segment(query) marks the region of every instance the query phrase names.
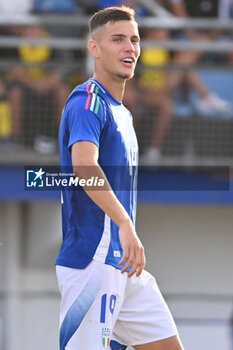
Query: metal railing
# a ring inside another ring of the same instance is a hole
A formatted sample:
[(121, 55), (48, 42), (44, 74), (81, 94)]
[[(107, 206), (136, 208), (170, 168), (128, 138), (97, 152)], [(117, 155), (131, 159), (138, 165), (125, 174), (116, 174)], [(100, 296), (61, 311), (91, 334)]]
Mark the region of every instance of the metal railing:
[[(223, 30), (227, 32), (233, 30), (233, 20), (209, 19), (200, 18), (196, 19), (189, 19), (170, 17), (145, 17), (138, 19), (140, 28), (161, 28), (169, 30), (201, 29), (210, 30)], [(83, 28), (84, 37), (88, 32), (88, 27), (89, 17), (85, 15), (7, 15), (0, 15), (0, 26), (49, 26), (70, 27), (74, 26)], [(154, 40), (142, 40), (142, 48), (151, 47), (161, 47), (172, 51), (187, 50), (209, 52), (229, 52), (233, 51), (233, 44), (230, 38), (224, 42), (220, 41), (209, 42), (203, 41), (181, 40), (166, 40), (162, 41)], [(86, 47), (86, 40), (82, 38), (61, 37), (41, 38), (20, 38), (16, 36), (0, 36), (0, 47), (7, 48), (18, 47), (23, 44), (46, 45), (49, 47), (57, 49), (82, 49)]]

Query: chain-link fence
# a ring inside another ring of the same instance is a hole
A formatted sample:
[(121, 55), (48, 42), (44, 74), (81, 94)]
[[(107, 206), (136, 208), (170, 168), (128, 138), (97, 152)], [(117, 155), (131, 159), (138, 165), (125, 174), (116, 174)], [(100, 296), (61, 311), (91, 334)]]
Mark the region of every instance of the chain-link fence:
[[(154, 21), (142, 21), (142, 52), (134, 80), (128, 83), (124, 102), (134, 115), (136, 131), (138, 136), (142, 164), (194, 165), (209, 164), (231, 164), (233, 159), (233, 143), (232, 139), (233, 123), (233, 93), (232, 52), (229, 38), (223, 42), (222, 37), (215, 43), (207, 42), (205, 46), (201, 43), (185, 41), (167, 34), (166, 22)], [(44, 25), (29, 22), (30, 26), (23, 26), (16, 22), (1, 27), (0, 46), (1, 53), (0, 84), (0, 162), (25, 162), (25, 156), (29, 163), (42, 155), (57, 156), (57, 137), (61, 112), (69, 93), (75, 85), (89, 77), (86, 46), (87, 30), (83, 20), (78, 22), (63, 20), (63, 25), (57, 30), (56, 24)], [(196, 52), (201, 49), (208, 58), (189, 65), (175, 59), (181, 53)], [(206, 26), (206, 22), (201, 21), (198, 26)], [(188, 26), (184, 21), (183, 26)], [(219, 22), (220, 27), (224, 26)]]

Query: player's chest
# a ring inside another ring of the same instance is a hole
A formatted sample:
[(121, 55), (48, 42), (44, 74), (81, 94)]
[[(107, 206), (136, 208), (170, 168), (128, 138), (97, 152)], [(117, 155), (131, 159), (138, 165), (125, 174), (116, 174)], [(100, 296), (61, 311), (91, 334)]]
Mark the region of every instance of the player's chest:
[(122, 106), (113, 106), (111, 110), (111, 114), (109, 120), (109, 134), (112, 139), (115, 143), (120, 144), (126, 148), (130, 147), (135, 146), (137, 145), (137, 141), (135, 131), (133, 125), (133, 121), (131, 116), (127, 110)]

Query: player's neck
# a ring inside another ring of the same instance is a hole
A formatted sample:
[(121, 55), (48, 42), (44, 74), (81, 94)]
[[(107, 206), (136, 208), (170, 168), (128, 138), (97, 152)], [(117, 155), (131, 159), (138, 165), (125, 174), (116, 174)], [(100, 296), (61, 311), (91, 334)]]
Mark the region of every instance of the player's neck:
[(107, 91), (117, 100), (121, 102), (122, 102), (125, 88), (125, 80), (119, 80), (119, 81), (111, 79), (110, 77), (105, 76), (94, 73), (93, 78), (95, 79), (102, 84)]

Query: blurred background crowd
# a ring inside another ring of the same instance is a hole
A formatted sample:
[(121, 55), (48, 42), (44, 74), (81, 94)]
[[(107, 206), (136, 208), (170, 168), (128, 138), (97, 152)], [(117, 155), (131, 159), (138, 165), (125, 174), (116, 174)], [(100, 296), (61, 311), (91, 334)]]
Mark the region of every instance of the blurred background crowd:
[(233, 0), (147, 0), (143, 1), (131, 0), (11, 0), (0, 0), (0, 150), (18, 148), (43, 154), (57, 154), (57, 134), (61, 112), (68, 95), (74, 86), (92, 75), (92, 67), (91, 60), (86, 50), (86, 42), (88, 38), (88, 17), (102, 7), (125, 4), (134, 7), (139, 24), (142, 41), (142, 50), (135, 78), (128, 82), (124, 103), (133, 113), (141, 151), (141, 164), (178, 164), (183, 162), (196, 163), (208, 160), (215, 163), (226, 162), (232, 159), (233, 153), (232, 133), (233, 129), (232, 89), (233, 79), (232, 67), (233, 61), (232, 32)]

